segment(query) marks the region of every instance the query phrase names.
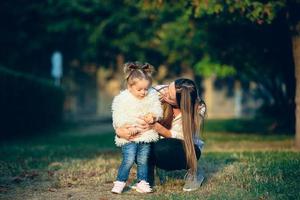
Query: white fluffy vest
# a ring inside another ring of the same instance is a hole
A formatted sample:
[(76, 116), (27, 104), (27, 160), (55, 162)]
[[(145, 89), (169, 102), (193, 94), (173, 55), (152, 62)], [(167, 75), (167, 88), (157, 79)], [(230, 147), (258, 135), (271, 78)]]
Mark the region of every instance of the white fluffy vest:
[[(138, 99), (131, 94), (128, 90), (120, 91), (120, 94), (116, 96), (113, 100), (112, 105), (112, 112), (113, 126), (115, 129), (123, 126), (127, 124), (132, 125), (137, 125), (137, 118), (145, 115), (148, 113), (152, 113), (158, 118), (156, 119), (162, 118), (163, 113), (161, 103), (157, 92), (153, 90), (149, 90), (148, 95), (142, 99)], [(158, 133), (153, 130), (148, 131), (144, 132), (138, 137), (133, 140), (133, 142), (145, 142), (147, 143), (158, 140)], [(125, 144), (131, 142), (125, 139), (116, 136), (115, 137), (115, 142), (117, 146), (121, 146)]]

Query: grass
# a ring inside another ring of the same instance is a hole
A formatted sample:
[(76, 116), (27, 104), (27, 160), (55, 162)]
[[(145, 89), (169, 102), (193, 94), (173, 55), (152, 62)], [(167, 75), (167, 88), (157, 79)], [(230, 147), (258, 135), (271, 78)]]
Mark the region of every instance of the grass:
[[(127, 189), (122, 195), (114, 195), (109, 192), (116, 176), (117, 170), (121, 160), (120, 151), (114, 146), (113, 133), (109, 132), (105, 133), (98, 132), (86, 134), (84, 129), (76, 129), (49, 135), (41, 135), (37, 137), (10, 141), (2, 141), (0, 148), (0, 199), (300, 199), (299, 181), (300, 169), (300, 153), (293, 149), (293, 137), (289, 135), (251, 134), (210, 132), (205, 134), (205, 148), (200, 163), (204, 170), (206, 178), (201, 188), (194, 192), (186, 193), (182, 191), (184, 171), (162, 172), (168, 181), (164, 185), (157, 183), (154, 193), (146, 195), (137, 194), (135, 191)], [(133, 181), (136, 175), (135, 167), (131, 172), (129, 182)]]
[(283, 134), (281, 133), (290, 134), (294, 132), (294, 124), (291, 122), (287, 122), (283, 120), (267, 118), (265, 117), (260, 117), (258, 118), (253, 118), (231, 119), (214, 119), (206, 120), (204, 128), (206, 132), (224, 132), (247, 133), (251, 133), (249, 134), (256, 133), (276, 133)]

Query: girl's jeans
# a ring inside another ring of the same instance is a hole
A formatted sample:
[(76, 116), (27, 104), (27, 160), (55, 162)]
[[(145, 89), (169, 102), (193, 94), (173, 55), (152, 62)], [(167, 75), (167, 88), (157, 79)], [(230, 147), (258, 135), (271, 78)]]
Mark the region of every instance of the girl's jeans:
[(148, 171), (148, 159), (150, 151), (150, 144), (148, 143), (136, 143), (132, 142), (126, 144), (122, 146), (122, 153), (123, 159), (118, 171), (117, 180), (118, 181), (123, 181), (123, 182), (127, 181), (129, 174), (130, 170), (136, 160), (137, 166), (137, 177), (138, 181), (144, 180), (147, 181)]

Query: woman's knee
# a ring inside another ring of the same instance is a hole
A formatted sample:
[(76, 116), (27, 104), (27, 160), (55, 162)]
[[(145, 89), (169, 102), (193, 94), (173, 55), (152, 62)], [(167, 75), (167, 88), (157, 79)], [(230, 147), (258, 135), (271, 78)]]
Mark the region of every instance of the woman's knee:
[(176, 146), (182, 146), (182, 144), (181, 140), (173, 138), (164, 138), (166, 139), (162, 139), (157, 142), (153, 144), (152, 149), (153, 154), (160, 157), (166, 155), (166, 156), (170, 155), (169, 153), (175, 150), (176, 150)]
[(168, 138), (160, 140), (158, 142), (153, 145), (153, 149), (152, 149), (154, 160), (156, 166), (162, 169), (169, 170), (174, 170), (186, 168), (186, 162), (183, 144), (182, 140), (171, 138)]

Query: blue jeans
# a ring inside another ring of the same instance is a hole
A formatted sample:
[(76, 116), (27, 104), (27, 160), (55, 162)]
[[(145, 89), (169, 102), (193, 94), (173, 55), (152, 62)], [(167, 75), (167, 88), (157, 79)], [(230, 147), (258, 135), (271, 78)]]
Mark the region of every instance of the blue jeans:
[(138, 181), (144, 180), (147, 181), (148, 171), (148, 159), (150, 151), (150, 144), (148, 143), (136, 143), (132, 142), (126, 144), (122, 146), (122, 153), (123, 159), (118, 171), (117, 180), (118, 181), (123, 181), (123, 182), (127, 181), (129, 174), (130, 170), (136, 160), (137, 166), (137, 177)]

